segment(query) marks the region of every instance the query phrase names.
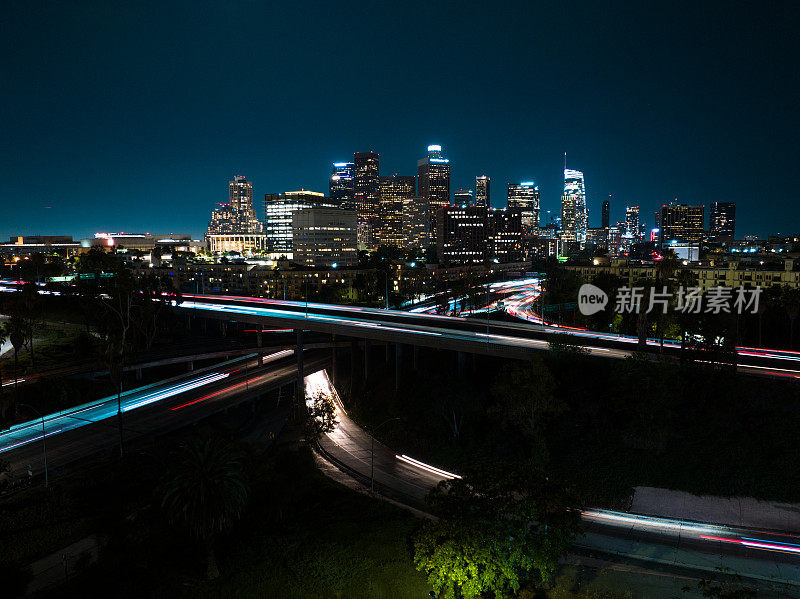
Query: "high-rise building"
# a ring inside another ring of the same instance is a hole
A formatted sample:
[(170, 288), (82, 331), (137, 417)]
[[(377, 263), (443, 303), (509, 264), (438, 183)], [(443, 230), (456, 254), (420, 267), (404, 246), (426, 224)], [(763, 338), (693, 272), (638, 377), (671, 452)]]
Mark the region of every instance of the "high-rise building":
[(602, 205), (601, 227), (607, 229), (610, 225), (610, 204), (611, 194), (609, 194), (609, 200), (605, 200)]
[(229, 199), (227, 204), (222, 204), (212, 212), (207, 231), (207, 235), (220, 235), (237, 234), (256, 235), (263, 234), (263, 224), (257, 217), (253, 204), (253, 189), (252, 182), (247, 180), (244, 175), (235, 175), (233, 180), (229, 182)]
[(539, 218), (540, 204), (539, 187), (532, 181), (518, 183), (508, 183), (508, 187), (507, 204), (508, 208), (520, 208), (522, 212), (522, 224), (524, 233), (528, 235), (537, 233), (539, 228)]
[(709, 240), (719, 243), (732, 243), (735, 238), (735, 210), (736, 206), (734, 202), (712, 202), (710, 205), (709, 216)]
[(298, 191), (291, 191), (280, 194), (265, 194), (264, 207), (266, 225), (267, 245), (269, 252), (276, 253), (292, 254), (293, 248), (292, 215), (298, 211), (311, 208), (334, 208), (338, 206), (322, 193), (303, 190)]
[(232, 208), (241, 211), (248, 211), (253, 210), (253, 189), (252, 182), (247, 180), (244, 175), (235, 175), (233, 180), (229, 182), (229, 203)]
[(638, 241), (640, 235), (639, 206), (628, 206), (626, 209), (626, 233), (634, 239)]
[(410, 247), (421, 248), (425, 248), (431, 243), (435, 243), (435, 239), (430, 239), (430, 217), (426, 198), (419, 196), (414, 197), (403, 200), (403, 231), (406, 244)]
[(460, 206), (469, 206), (474, 205), (473, 197), (473, 193), (471, 190), (459, 189), (453, 193), (454, 200), (454, 204)]
[(446, 206), (439, 208), (437, 215), (436, 243), (439, 262), (445, 264), (450, 263), (457, 264), (482, 263), (486, 257), (487, 248), (488, 212), (487, 208), (477, 207)]
[(430, 230), (433, 239), (436, 239), (436, 229), (438, 221), (438, 209), (450, 205), (450, 161), (443, 156), (441, 145), (429, 145), (427, 149), (427, 156), (418, 161), (418, 195), (427, 199), (430, 219), (431, 219)]
[(577, 242), (581, 244), (586, 243), (587, 211), (585, 185), (583, 172), (564, 168), (564, 191), (562, 197), (561, 222), (562, 228), (562, 239), (566, 242)]
[(519, 208), (507, 208), (503, 209), (488, 209), (488, 232), (487, 247), (488, 257), (501, 263), (515, 262), (523, 259), (523, 228), (522, 221), (523, 210)]
[(403, 230), (403, 213), (404, 201), (415, 196), (416, 188), (416, 179), (413, 175), (405, 176), (395, 174), (391, 176), (380, 176), (378, 186), (379, 204), (378, 217), (376, 221), (376, 227), (373, 233), (376, 245), (404, 246), (406, 242)]
[(491, 179), (487, 175), (476, 176), (475, 205), (479, 207), (491, 207), (490, 196)]
[(308, 267), (332, 267), (339, 268), (356, 266), (358, 262), (357, 233), (357, 217), (354, 211), (331, 208), (308, 208), (292, 212), (293, 261)]
[(355, 210), (354, 189), (354, 162), (338, 162), (332, 164), (332, 172), (329, 183), (329, 194), (331, 199), (334, 203), (338, 204), (340, 208), (348, 210)]
[(660, 243), (662, 247), (672, 243), (695, 245), (699, 245), (703, 238), (704, 216), (704, 206), (691, 206), (683, 204), (672, 203), (662, 206), (660, 221)]
[(378, 187), (379, 167), (379, 154), (371, 152), (359, 152), (354, 154), (354, 201), (359, 223), (359, 244), (369, 247), (374, 247), (374, 240), (369, 232), (377, 229), (375, 221), (378, 215), (379, 203)]

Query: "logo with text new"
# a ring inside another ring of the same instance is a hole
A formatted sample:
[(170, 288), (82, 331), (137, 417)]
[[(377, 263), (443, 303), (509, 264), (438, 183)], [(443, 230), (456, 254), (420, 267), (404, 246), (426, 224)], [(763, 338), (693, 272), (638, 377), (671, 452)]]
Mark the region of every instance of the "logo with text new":
[(578, 301), (578, 306), (581, 313), (586, 316), (592, 315), (604, 309), (608, 302), (608, 296), (603, 290), (591, 284), (584, 284), (579, 288)]

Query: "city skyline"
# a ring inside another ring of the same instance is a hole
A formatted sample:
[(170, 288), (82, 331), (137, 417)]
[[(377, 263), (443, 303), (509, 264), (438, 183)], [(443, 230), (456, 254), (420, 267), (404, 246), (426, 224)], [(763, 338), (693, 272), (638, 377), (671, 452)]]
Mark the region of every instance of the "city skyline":
[[(792, 104), (798, 84), (782, 75), (792, 70), (797, 11), (787, 3), (766, 14), (746, 5), (707, 3), (702, 6), (636, 7), (610, 11), (593, 5), (542, 8), (520, 3), (451, 11), (443, 6), (416, 5), (428, 18), (415, 20), (421, 36), (436, 34), (436, 46), (420, 45), (400, 33), (405, 12), (388, 6), (345, 12), (319, 2), (299, 8), (241, 6), (239, 11), (226, 11), (209, 4), (167, 6), (153, 16), (142, 7), (90, 3), (77, 7), (35, 4), (9, 7), (2, 76), (9, 84), (0, 106), (10, 118), (0, 161), (0, 201), (4, 210), (0, 235), (73, 233), (79, 237), (99, 230), (186, 231), (201, 236), (211, 207), (225, 200), (224, 187), (234, 174), (245, 173), (254, 184), (254, 197), (304, 188), (327, 193), (331, 164), (370, 149), (381, 155), (381, 174), (410, 174), (428, 144), (441, 144), (452, 164), (452, 189), (473, 189), (476, 176), (486, 174), (496, 182), (492, 206), (504, 206), (503, 190), (508, 182), (535, 180), (541, 189), (541, 211), (560, 212), (562, 153), (585, 174), (590, 227), (599, 225), (602, 201), (613, 192), (612, 221), (622, 219), (625, 205), (640, 205), (644, 219), (672, 199), (688, 204), (736, 202), (739, 234), (793, 233), (800, 226), (793, 189), (788, 194), (782, 176), (796, 164), (795, 139), (800, 128)], [(337, 55), (336, 65), (360, 61), (363, 78), (332, 81), (323, 53)], [(209, 45), (189, 31), (168, 24), (185, 20), (215, 41)], [(476, 69), (492, 83), (482, 94), (472, 89)], [(412, 86), (395, 87), (396, 72), (412, 71)], [(315, 42), (300, 47), (288, 42), (301, 29)], [(564, 95), (558, 89), (580, 80), (580, 92)], [(485, 36), (464, 36), (479, 19)], [(574, 34), (566, 47), (559, 33), (569, 24)], [(276, 26), (269, 41), (260, 34), (266, 22)], [(306, 10), (319, 17), (308, 23)], [(425, 60), (435, 50), (437, 61)]]

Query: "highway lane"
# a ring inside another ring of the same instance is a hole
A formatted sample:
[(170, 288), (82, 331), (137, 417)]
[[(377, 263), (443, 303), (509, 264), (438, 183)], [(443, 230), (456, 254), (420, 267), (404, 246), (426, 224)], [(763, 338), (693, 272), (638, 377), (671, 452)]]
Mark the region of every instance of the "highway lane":
[[(311, 397), (321, 392), (333, 399), (336, 409), (337, 424), (336, 429), (320, 438), (320, 445), (326, 453), (356, 473), (361, 481), (368, 486), (371, 477), (372, 437), (357, 425), (349, 418), (339, 397), (324, 371), (320, 371), (305, 378), (306, 397)], [(456, 476), (420, 462), (409, 456), (395, 454), (384, 445), (374, 441), (374, 475), (376, 488), (396, 493), (399, 499), (423, 507), (426, 494), (441, 481)]]
[[(637, 352), (636, 339), (580, 330), (549, 327), (525, 323), (511, 323), (483, 320), (357, 307), (309, 303), (230, 296), (209, 296), (187, 295), (180, 308), (205, 311), (210, 315), (257, 322), (260, 318), (271, 324), (329, 332), (338, 332), (344, 335), (359, 336), (431, 347), (517, 357), (524, 357), (534, 350), (548, 350), (550, 336), (555, 332), (568, 333), (592, 355), (615, 358), (626, 358)], [(800, 378), (800, 353), (781, 350), (755, 350), (751, 348), (740, 348), (737, 367), (740, 372), (775, 377)], [(678, 359), (679, 346), (665, 344), (664, 356)]]
[[(126, 443), (142, 437), (160, 434), (183, 427), (207, 416), (296, 379), (297, 367), (292, 351), (282, 351), (272, 355), (262, 368), (255, 359), (239, 360), (215, 367), (213, 371), (185, 376), (180, 380), (153, 385), (130, 391), (125, 399), (123, 416), (124, 438)], [(78, 413), (81, 408), (65, 414), (51, 414), (45, 418), (48, 468), (51, 472), (76, 460), (98, 453), (109, 452), (119, 444), (116, 397), (102, 400), (88, 410)], [(6, 436), (0, 454), (0, 458), (10, 463), (16, 476), (24, 474), (29, 464), (35, 476), (41, 475), (44, 469), (40, 419), (19, 427)], [(305, 352), (305, 368), (307, 372), (313, 372), (329, 364), (330, 352), (324, 351)], [(209, 374), (224, 374), (228, 375), (209, 381)], [(191, 386), (186, 383), (204, 383)]]
[[(800, 578), (800, 534), (748, 529), (597, 509), (584, 509), (581, 514), (585, 532), (575, 540), (575, 546), (585, 550), (674, 567), (717, 572), (723, 567), (748, 578), (782, 584), (795, 584)], [(322, 392), (332, 398), (335, 404), (338, 423), (336, 429), (323, 437), (320, 444), (325, 454), (334, 458), (345, 471), (365, 485), (369, 485), (371, 448), (372, 438), (349, 418), (334, 388), (323, 371), (305, 378), (307, 395)], [(375, 441), (375, 481), (378, 492), (420, 508), (426, 494), (440, 482), (458, 475), (421, 462), (404, 460), (405, 456)]]

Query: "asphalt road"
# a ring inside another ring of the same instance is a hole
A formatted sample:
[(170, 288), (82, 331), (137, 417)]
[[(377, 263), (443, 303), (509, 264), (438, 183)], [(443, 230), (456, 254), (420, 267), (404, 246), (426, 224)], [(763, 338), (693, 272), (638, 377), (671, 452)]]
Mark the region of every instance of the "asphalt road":
[[(405, 343), (446, 347), (462, 347), (466, 351), (482, 346), (500, 349), (548, 349), (552, 333), (565, 333), (571, 335), (574, 343), (581, 345), (593, 356), (615, 358), (627, 358), (637, 351), (636, 339), (612, 334), (524, 322), (514, 323), (471, 319), (392, 310), (288, 301), (232, 296), (205, 296), (187, 294), (179, 307), (233, 319), (259, 317), (282, 326), (298, 328), (316, 327), (321, 330), (339, 331), (342, 335), (360, 336), (395, 340), (399, 338)], [(800, 352), (737, 347), (737, 369), (744, 373), (776, 377), (800, 378)], [(648, 344), (652, 351), (677, 360), (680, 353), (680, 346), (668, 341), (660, 350), (657, 340), (650, 340)]]
[[(780, 596), (793, 597), (800, 596), (797, 584), (800, 579), (800, 534), (738, 528), (603, 510), (586, 509), (581, 513), (585, 533), (576, 539), (575, 546), (591, 553), (672, 568), (718, 573), (726, 572), (757, 581), (774, 592), (777, 583)], [(320, 444), (324, 453), (333, 458), (339, 467), (365, 485), (369, 485), (372, 438), (348, 417), (334, 389), (323, 372), (305, 378), (307, 392), (327, 391), (336, 402), (338, 424), (335, 430), (323, 437)], [(414, 464), (400, 459), (401, 454), (375, 441), (374, 448), (375, 480), (378, 492), (420, 508), (426, 494), (440, 482), (457, 473), (436, 472), (436, 466), (420, 463)], [(782, 585), (795, 585), (789, 589)]]
[[(259, 368), (257, 359), (252, 358), (236, 360), (208, 369), (130, 391), (123, 397), (123, 437), (125, 442), (178, 429), (216, 412), (233, 406), (296, 379), (297, 365), (292, 351), (282, 351), (267, 357), (269, 361)], [(74, 461), (99, 453), (109, 453), (119, 445), (116, 396), (56, 414), (48, 415), (45, 419), (48, 470), (51, 474)], [(25, 475), (29, 465), (34, 476), (43, 475), (44, 467), (41, 420), (25, 423), (0, 434), (0, 458), (10, 463), (14, 476)], [(330, 351), (310, 351), (305, 354), (305, 372), (312, 372), (329, 364)]]

